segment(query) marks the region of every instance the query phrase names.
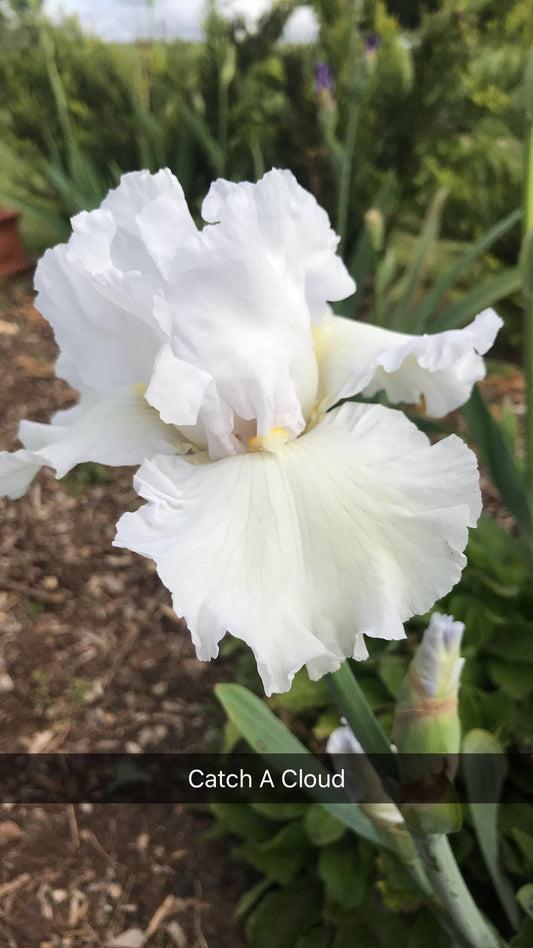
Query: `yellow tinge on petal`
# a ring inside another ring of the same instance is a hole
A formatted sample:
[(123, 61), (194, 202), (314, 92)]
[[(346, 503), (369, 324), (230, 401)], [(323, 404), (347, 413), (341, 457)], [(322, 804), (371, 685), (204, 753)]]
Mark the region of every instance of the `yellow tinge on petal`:
[(275, 454), (279, 452), (287, 443), (289, 439), (289, 434), (286, 429), (279, 427), (271, 429), (267, 436), (256, 436), (250, 439), (247, 444), (247, 450), (252, 453), (265, 452)]

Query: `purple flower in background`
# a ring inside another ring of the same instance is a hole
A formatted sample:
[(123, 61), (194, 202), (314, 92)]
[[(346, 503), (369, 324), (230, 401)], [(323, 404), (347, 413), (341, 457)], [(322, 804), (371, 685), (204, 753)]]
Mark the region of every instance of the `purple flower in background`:
[(334, 87), (334, 81), (332, 67), (327, 63), (322, 62), (315, 65), (314, 70), (315, 79), (314, 90), (316, 94), (326, 91), (332, 91)]
[(380, 37), (377, 33), (369, 33), (365, 40), (365, 51), (366, 55), (370, 57), (374, 55), (381, 44), (382, 46), (382, 41)]

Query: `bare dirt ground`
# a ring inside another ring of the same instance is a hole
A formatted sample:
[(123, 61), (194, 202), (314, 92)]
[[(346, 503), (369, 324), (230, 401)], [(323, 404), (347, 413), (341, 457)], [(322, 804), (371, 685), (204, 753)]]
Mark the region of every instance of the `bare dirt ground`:
[[(79, 470), (60, 483), (49, 469), (44, 469), (21, 501), (0, 500), (0, 752), (44, 752), (203, 751), (223, 719), (213, 695), (213, 684), (231, 676), (223, 660), (208, 664), (197, 662), (187, 630), (170, 609), (170, 595), (158, 580), (151, 562), (111, 546), (115, 524), (121, 513), (136, 506), (131, 467), (108, 472), (100, 484)], [(244, 868), (233, 861), (226, 843), (201, 839), (211, 824), (207, 815), (174, 805), (138, 804), (14, 806), (4, 803), (0, 811), (0, 945), (12, 948), (90, 948), (98, 946), (181, 948), (242, 948), (245, 937), (232, 920), (233, 907), (247, 883)], [(73, 392), (53, 375), (56, 349), (50, 329), (34, 308), (30, 279), (10, 283), (0, 290), (0, 449), (16, 449), (18, 421), (23, 417), (46, 422), (52, 413), (75, 402)]]
[[(222, 716), (213, 695), (213, 684), (232, 676), (223, 660), (208, 664), (196, 661), (188, 632), (170, 609), (170, 595), (158, 580), (152, 563), (111, 545), (118, 517), (139, 503), (132, 488), (132, 469), (125, 468), (90, 476), (82, 468), (60, 483), (44, 468), (25, 497), (17, 501), (0, 500), (0, 752), (201, 751), (209, 747), (212, 732), (221, 726)], [(201, 839), (210, 824), (208, 816), (173, 805), (69, 805), (25, 806), (5, 804), (0, 809), (0, 945), (9, 948), (141, 948), (242, 948), (246, 939), (232, 920), (233, 907), (247, 884), (245, 869), (233, 861), (225, 842)], [(57, 352), (50, 329), (34, 308), (30, 279), (15, 281), (0, 289), (0, 449), (16, 449), (19, 419), (48, 420), (53, 412), (75, 403), (75, 394), (52, 374)], [(519, 421), (524, 401), (523, 380), (518, 372), (486, 381), (483, 388), (498, 412), (507, 397)], [(510, 528), (513, 521), (501, 507), (496, 491), (482, 472), (485, 508)]]

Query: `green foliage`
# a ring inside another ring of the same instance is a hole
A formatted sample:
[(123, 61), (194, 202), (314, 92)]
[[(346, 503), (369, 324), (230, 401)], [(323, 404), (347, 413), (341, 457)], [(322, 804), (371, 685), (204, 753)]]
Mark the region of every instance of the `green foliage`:
[(292, 881), (296, 875), (306, 867), (312, 851), (312, 844), (302, 825), (298, 820), (283, 827), (273, 836), (264, 842), (253, 842), (249, 840), (242, 844), (238, 851), (240, 856), (271, 880), (286, 885)]
[(509, 944), (511, 948), (529, 948), (530, 945), (533, 938), (533, 920), (526, 916), (522, 921), (519, 931), (511, 940)]
[[(520, 922), (520, 917), (514, 896), (513, 888), (507, 876), (503, 873), (500, 863), (498, 840), (498, 802), (505, 780), (507, 770), (503, 756), (503, 748), (490, 733), (477, 729), (469, 732), (464, 739), (462, 749), (465, 755), (464, 772), (471, 817), (482, 856), (496, 892), (511, 924), (516, 930)], [(492, 800), (483, 800), (483, 794), (486, 786), (494, 786), (498, 789)], [(484, 755), (481, 761), (476, 759), (477, 754)]]
[[(65, 239), (70, 214), (96, 205), (124, 171), (168, 165), (180, 178), (196, 215), (213, 176), (224, 175), (235, 180), (255, 178), (273, 166), (291, 168), (303, 185), (313, 191), (345, 236), (346, 253), (360, 284), (350, 314), (359, 308), (371, 272), (378, 290), (374, 318), (387, 323), (393, 311), (398, 325), (415, 313), (422, 329), (435, 307), (423, 303), (429, 275), (437, 272), (449, 246), (457, 260), (461, 242), (478, 237), (521, 202), (523, 71), (527, 49), (533, 40), (527, 0), (467, 2), (458, 11), (453, 0), (440, 0), (424, 13), (414, 32), (406, 34), (382, 0), (350, 4), (340, 0), (314, 0), (321, 31), (316, 47), (281, 45), (278, 40), (297, 0), (283, 0), (264, 16), (255, 34), (248, 34), (239, 20), (228, 24), (211, 4), (204, 43), (155, 41), (128, 45), (110, 44), (83, 34), (74, 19), (53, 27), (33, 3), (17, 9), (5, 32), (0, 61), (0, 137), (3, 149), (0, 196), (33, 216), (42, 243)], [(496, 254), (465, 274), (467, 287), (488, 271), (497, 276), (501, 263), (515, 263), (518, 252), (517, 231), (509, 229), (491, 251)], [(365, 215), (395, 180), (396, 201), (386, 198), (383, 213), (391, 231), (385, 254), (371, 246)], [(318, 61), (330, 62), (336, 85), (327, 101), (314, 93), (313, 66)], [(428, 206), (443, 189), (448, 197), (433, 206), (421, 244), (411, 245)], [(382, 39), (377, 51), (368, 54), (364, 39), (373, 31)], [(439, 307), (455, 287), (439, 288)], [(510, 295), (513, 286), (501, 283), (501, 292)], [(467, 320), (470, 311), (449, 318)], [(441, 217), (441, 240), (434, 235)]]
[[(239, 906), (239, 918), (246, 919), (248, 936), (262, 945), (270, 912), (270, 944), (297, 944), (315, 946), (389, 945), (400, 939), (413, 948), (431, 943), (440, 948), (450, 944), (410, 875), (394, 853), (371, 845), (357, 827), (347, 825), (340, 810), (310, 803), (306, 805), (248, 804), (254, 815), (251, 833), (239, 816), (232, 829), (243, 839), (236, 852), (263, 875)], [(467, 659), (458, 698), (463, 734), (468, 734), (464, 750), (502, 751), (530, 746), (533, 705), (532, 653), (533, 603), (527, 547), (488, 517), (483, 517), (470, 539), (467, 565), (459, 585), (435, 608), (465, 622), (463, 653)], [(488, 778), (468, 757), (458, 787), (463, 799), (463, 828), (452, 837), (456, 856), (467, 879), (475, 879), (476, 895), (484, 912), (504, 930), (519, 927), (510, 944), (521, 947), (529, 933), (520, 913), (530, 911), (531, 895), (527, 883), (533, 867), (533, 819), (527, 799), (530, 792), (528, 765), (515, 755), (510, 759), (501, 803), (479, 803)], [(427, 617), (410, 621), (404, 643), (373, 643), (370, 659), (354, 666), (362, 693), (372, 697), (384, 720), (391, 716), (398, 685), (427, 621)], [(313, 746), (315, 723), (333, 710), (321, 683), (311, 683), (305, 672), (300, 674), (293, 704), (284, 697), (268, 702), (301, 734), (305, 744)], [(224, 704), (241, 731), (252, 738), (254, 714), (248, 699), (240, 706), (242, 696), (233, 686), (223, 686)], [(287, 923), (271, 913), (275, 904), (288, 905), (295, 892), (304, 907), (298, 924), (309, 926), (296, 937), (298, 911), (287, 916)], [(265, 743), (273, 723), (264, 701), (254, 699), (266, 712), (261, 740), (267, 750), (275, 732), (279, 751), (282, 732), (275, 728)], [(313, 918), (309, 919), (303, 893), (306, 885), (314, 894)], [(367, 907), (378, 900), (380, 905), (379, 918)], [(223, 809), (215, 808), (217, 817), (229, 828)], [(339, 724), (337, 714), (331, 713), (330, 730)], [(502, 765), (502, 757), (494, 757), (494, 768)], [(260, 816), (260, 832), (256, 828), (255, 817)], [(498, 908), (495, 890), (503, 908)]]
[(530, 538), (533, 527), (528, 498), (525, 487), (522, 482), (521, 473), (516, 460), (507, 448), (507, 443), (501, 428), (485, 402), (477, 386), (474, 386), (471, 396), (462, 409), (479, 452), (504, 502), (515, 518), (524, 536)]
[(84, 462), (77, 465), (66, 475), (62, 479), (62, 484), (67, 491), (75, 496), (79, 496), (88, 485), (105, 485), (112, 481), (113, 476), (108, 467), (94, 462)]
[(330, 701), (330, 692), (324, 679), (320, 679), (316, 682), (311, 681), (304, 668), (295, 675), (289, 692), (273, 696), (269, 701), (274, 710), (285, 709), (296, 714), (310, 708), (329, 705)]
[(315, 804), (307, 805), (304, 815), (304, 826), (307, 836), (314, 845), (320, 847), (336, 841), (343, 837), (346, 831), (346, 827), (341, 824), (334, 816), (322, 807)]
[(349, 909), (361, 905), (368, 894), (373, 874), (373, 859), (372, 852), (361, 847), (355, 848), (350, 841), (338, 843), (323, 849), (318, 858), (318, 873), (324, 884), (325, 896), (344, 908)]
[(454, 237), (472, 236), (472, 225), (478, 233), (519, 203), (521, 184), (521, 90), (526, 53), (533, 40), (533, 31), (527, 0), (518, 0), (510, 5), (499, 0), (468, 0), (459, 8), (450, 0), (442, 0), (437, 11), (423, 16), (418, 43), (414, 52), (418, 81), (413, 88), (411, 116), (416, 117), (414, 133), (414, 156), (418, 171), (408, 184), (414, 196), (427, 188), (446, 187), (450, 192), (444, 215), (446, 230)]
[[(268, 893), (250, 915), (246, 924), (249, 948), (294, 948), (299, 938), (308, 932), (320, 919), (320, 886), (313, 878), (303, 876), (290, 886)], [(276, 926), (272, 925), (276, 918)]]
[[(467, 659), (460, 692), (460, 712), (464, 734), (474, 726), (495, 732), (504, 745), (531, 740), (531, 725), (528, 719), (533, 687), (533, 679), (522, 672), (531, 666), (531, 637), (533, 633), (533, 598), (530, 582), (530, 570), (527, 547), (488, 517), (482, 517), (471, 538), (467, 551), (469, 562), (460, 585), (448, 595), (439, 608), (465, 623), (463, 653)], [(514, 665), (522, 665), (517, 677), (513, 675)]]

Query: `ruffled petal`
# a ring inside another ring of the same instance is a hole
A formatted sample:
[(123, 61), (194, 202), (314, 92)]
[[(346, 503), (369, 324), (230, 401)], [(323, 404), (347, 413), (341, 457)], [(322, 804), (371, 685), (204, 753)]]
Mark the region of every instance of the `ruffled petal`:
[(141, 510), (121, 517), (115, 543), (155, 559), (161, 579), (172, 592), (175, 611), (187, 620), (199, 659), (215, 657), (226, 630), (247, 642), (253, 648), (266, 693), (286, 691), (296, 671), (305, 664), (312, 679), (336, 668), (345, 657), (364, 655), (363, 635), (392, 639), (404, 637), (403, 622), (413, 614), (423, 613), (458, 580), (466, 559), (462, 553), (467, 541), (467, 526), (475, 523), (480, 511), (476, 459), (470, 450), (454, 435), (432, 446), (426, 437), (400, 413), (377, 406), (347, 404), (329, 414), (312, 430), (273, 453), (246, 454), (196, 466), (179, 457), (159, 458), (144, 463), (136, 478), (136, 490), (149, 501)]
[(111, 215), (116, 225), (116, 234), (111, 248), (115, 266), (124, 271), (137, 269), (145, 273), (150, 271), (152, 261), (159, 273), (166, 278), (170, 264), (179, 247), (197, 230), (188, 208), (181, 184), (168, 168), (153, 174), (147, 171), (133, 172), (123, 175), (117, 188), (109, 192), (101, 206), (103, 210)]
[(14, 452), (0, 451), (0, 496), (6, 496), (12, 499), (17, 499), (24, 495), (34, 477), (42, 466), (42, 460), (31, 451), (23, 449)]
[(47, 251), (37, 268), (35, 282), (38, 293), (36, 305), (53, 327), (61, 352), (56, 371), (77, 389), (87, 386), (102, 391), (129, 384), (148, 383), (154, 358), (167, 336), (154, 315), (153, 299), (157, 291), (161, 293), (173, 258), (180, 246), (197, 232), (179, 183), (169, 170), (152, 175), (145, 171), (124, 175), (119, 186), (108, 195), (98, 210), (78, 214), (72, 221), (73, 233), (68, 243)]
[(284, 427), (293, 438), (303, 430), (316, 398), (317, 370), (310, 319), (323, 317), (327, 299), (339, 299), (353, 290), (353, 282), (335, 253), (337, 239), (324, 212), (311, 195), (301, 189), (290, 172), (271, 171), (257, 185), (216, 182), (204, 203), (204, 214), (219, 223), (206, 227), (183, 247), (174, 263), (172, 288), (159, 299), (155, 310), (162, 325), (171, 325), (172, 348), (177, 358), (200, 367), (215, 380), (218, 396), (242, 421), (257, 421), (257, 434), (265, 437), (272, 428)]
[(411, 336), (328, 314), (322, 323), (314, 332), (319, 369), (318, 410), (323, 412), (340, 400), (360, 393), (369, 398), (383, 388), (391, 402), (417, 403), (423, 395), (427, 414), (440, 417), (460, 406), (468, 399), (474, 383), (485, 376), (485, 368), (482, 356), (493, 343), (502, 321), (493, 310), (488, 309), (477, 315), (470, 325), (463, 329), (447, 331), (431, 335)]
[[(91, 274), (72, 264), (68, 259), (68, 248), (64, 244), (46, 252), (37, 269), (35, 283), (38, 293), (36, 305), (52, 326), (61, 352), (56, 364), (56, 374), (78, 390), (88, 387), (101, 391), (107, 391), (124, 385), (149, 382), (155, 357), (166, 338), (156, 321), (150, 325), (133, 313), (124, 296), (121, 305), (105, 296)], [(142, 281), (138, 273), (130, 288), (133, 294), (138, 283)], [(145, 306), (152, 307), (152, 292), (148, 291)], [(145, 284), (141, 291), (143, 299), (147, 292)]]
[(310, 193), (301, 187), (291, 172), (272, 169), (256, 185), (247, 182), (239, 184), (219, 179), (212, 184), (202, 206), (202, 217), (209, 222), (220, 222), (228, 233), (243, 242), (243, 216), (257, 217), (262, 243), (270, 255), (277, 257), (288, 270), (303, 277), (306, 296), (313, 322), (319, 323), (324, 316), (326, 300), (336, 301), (346, 298), (355, 291), (355, 284), (336, 250), (340, 239), (332, 230), (327, 213)]
[(156, 359), (151, 381), (145, 396), (148, 402), (156, 408), (164, 422), (177, 426), (193, 445), (201, 449), (208, 449), (212, 459), (245, 450), (232, 433), (234, 426), (234, 416), (229, 406), (223, 404), (219, 396), (212, 376), (192, 364), (179, 359), (174, 354), (169, 344), (161, 349)]
[(176, 429), (163, 423), (156, 412), (145, 400), (143, 386), (130, 386), (103, 396), (93, 394), (85, 396), (80, 404), (73, 409), (58, 413), (50, 424), (42, 424), (24, 420), (20, 423), (19, 436), (27, 452), (16, 452), (12, 457), (36, 465), (32, 477), (40, 466), (47, 465), (55, 469), (58, 477), (62, 477), (78, 463), (89, 461), (115, 466), (140, 464), (146, 457), (162, 453), (172, 453), (178, 449), (179, 435)]

